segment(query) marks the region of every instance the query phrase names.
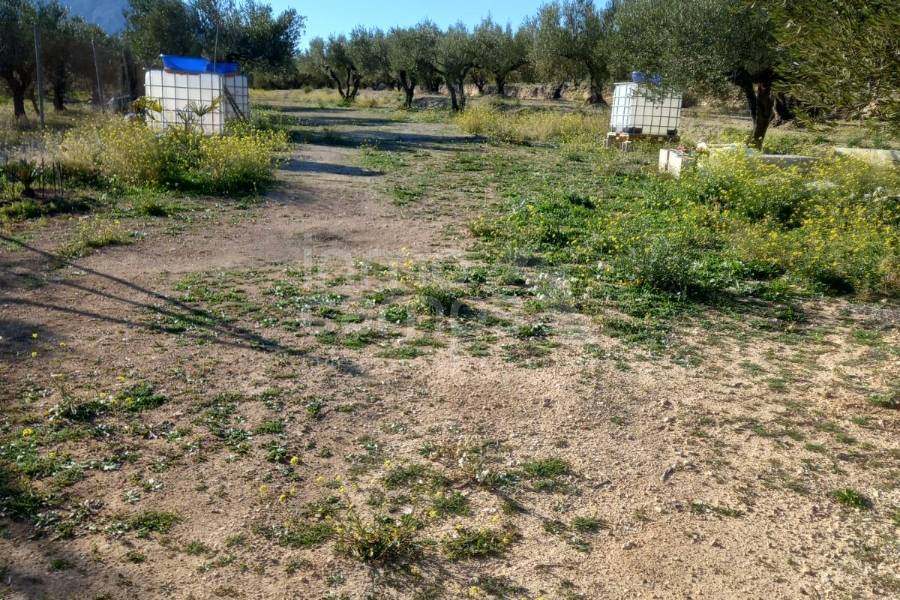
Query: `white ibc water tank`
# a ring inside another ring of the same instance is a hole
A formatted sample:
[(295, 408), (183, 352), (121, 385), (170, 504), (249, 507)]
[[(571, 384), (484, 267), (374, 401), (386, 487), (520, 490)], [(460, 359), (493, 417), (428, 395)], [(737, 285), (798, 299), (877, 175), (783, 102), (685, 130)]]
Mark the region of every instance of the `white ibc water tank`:
[(632, 82), (616, 83), (614, 88), (610, 127), (610, 132), (633, 135), (667, 136), (672, 137), (677, 135), (680, 124), (682, 99), (681, 94), (670, 92), (661, 93), (645, 84)]
[[(153, 112), (148, 122), (151, 126), (162, 128), (183, 126), (185, 117), (194, 121), (194, 125), (200, 128), (206, 135), (223, 133), (225, 125), (231, 119), (249, 116), (250, 108), (247, 76), (236, 74), (201, 73), (176, 72), (166, 69), (153, 69), (145, 72), (145, 96), (158, 100), (162, 109), (159, 113)], [(201, 117), (192, 114), (192, 108), (201, 107), (209, 107), (218, 98), (218, 106)]]

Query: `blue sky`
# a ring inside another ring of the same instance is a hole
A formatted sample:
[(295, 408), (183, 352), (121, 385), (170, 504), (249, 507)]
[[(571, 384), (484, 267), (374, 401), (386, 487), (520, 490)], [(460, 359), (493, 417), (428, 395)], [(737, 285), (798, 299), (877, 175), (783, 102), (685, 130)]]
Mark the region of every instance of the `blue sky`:
[(385, 29), (398, 25), (405, 26), (412, 25), (427, 17), (443, 28), (460, 20), (472, 27), (489, 14), (499, 23), (511, 22), (515, 28), (527, 17), (535, 13), (544, 0), (390, 0), (386, 1), (368, 0), (332, 0), (309, 2), (299, 2), (295, 0), (268, 0), (277, 11), (293, 7), (301, 14), (307, 17), (307, 30), (300, 45), (305, 48), (311, 38), (318, 36), (326, 37), (331, 33), (348, 33), (358, 24)]

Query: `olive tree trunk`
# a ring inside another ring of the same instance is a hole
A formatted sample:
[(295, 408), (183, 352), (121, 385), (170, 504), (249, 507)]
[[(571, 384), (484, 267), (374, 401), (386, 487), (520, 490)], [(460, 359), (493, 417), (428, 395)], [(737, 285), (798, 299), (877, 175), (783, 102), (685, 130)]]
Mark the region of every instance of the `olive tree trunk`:
[(406, 71), (400, 71), (398, 76), (400, 87), (403, 91), (405, 96), (404, 101), (404, 107), (408, 109), (412, 108), (416, 83), (416, 79), (414, 77), (410, 77)]
[(6, 83), (13, 100), (14, 114), (14, 119), (26, 119), (25, 102), (28, 90), (28, 84), (21, 81), (15, 75), (3, 77)]
[(739, 73), (733, 78), (733, 82), (740, 87), (745, 96), (752, 121), (752, 129), (748, 143), (751, 146), (761, 150), (768, 129), (775, 113), (775, 95), (771, 89), (775, 79), (775, 74), (771, 71), (766, 71), (753, 77), (745, 72)]
[(495, 77), (496, 91), (497, 95), (501, 97), (505, 96), (506, 92), (505, 83), (506, 85), (506, 76), (497, 75)]
[(605, 106), (608, 104), (603, 96), (603, 81), (592, 76), (589, 79), (589, 95), (587, 100), (587, 104)]

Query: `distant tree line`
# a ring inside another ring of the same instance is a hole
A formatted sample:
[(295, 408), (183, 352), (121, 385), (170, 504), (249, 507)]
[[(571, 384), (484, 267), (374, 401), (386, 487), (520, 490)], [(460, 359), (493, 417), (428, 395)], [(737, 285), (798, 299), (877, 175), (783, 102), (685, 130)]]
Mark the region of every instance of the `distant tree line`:
[[(635, 70), (661, 77), (663, 85), (709, 97), (741, 95), (753, 120), (751, 142), (761, 144), (771, 123), (801, 115), (816, 117), (876, 117), (900, 126), (900, 35), (900, 0), (678, 0), (610, 0), (599, 4), (592, 0), (551, 0), (516, 28), (486, 19), (471, 29), (460, 22), (443, 30), (430, 21), (387, 31), (359, 25), (348, 34), (311, 39), (307, 50), (298, 51), (305, 19), (292, 9), (276, 14), (269, 5), (252, 0), (131, 0), (125, 33), (113, 39), (82, 21), (70, 17), (58, 0), (47, 0), (39, 10), (36, 0), (0, 0), (0, 79), (13, 96), (17, 115), (24, 114), (24, 103), (34, 84), (33, 24), (37, 21), (46, 40), (43, 51), (55, 105), (61, 110), (67, 87), (86, 84), (83, 47), (88, 39), (141, 65), (155, 64), (160, 53), (201, 55), (219, 60), (240, 62), (259, 87), (330, 86), (351, 103), (365, 86), (392, 87), (403, 92), (405, 106), (412, 107), (417, 91), (435, 92), (443, 86), (455, 111), (466, 108), (465, 85), (503, 95), (510, 81), (539, 82), (550, 86), (558, 98), (567, 83), (583, 84), (589, 104), (605, 104), (604, 88)], [(81, 51), (67, 50), (67, 44), (80, 44)]]
[(760, 146), (772, 121), (792, 120), (799, 111), (808, 116), (872, 116), (898, 124), (900, 89), (900, 0), (678, 0), (611, 0), (600, 7), (592, 0), (557, 0), (546, 3), (517, 29), (495, 23), (489, 17), (471, 31), (461, 23), (442, 30), (427, 20), (413, 27), (378, 30), (359, 26), (349, 34), (311, 40), (309, 50), (298, 56), (298, 77), (306, 84), (334, 86), (345, 100), (352, 101), (363, 86), (393, 86), (403, 91), (405, 106), (412, 106), (416, 89), (431, 91), (443, 83), (454, 110), (465, 109), (464, 84), (471, 83), (483, 94), (488, 82), (494, 82), (494, 92), (502, 95), (510, 78), (551, 85), (557, 98), (567, 82), (584, 84), (589, 104), (605, 104), (604, 89), (612, 81), (627, 78), (632, 70), (660, 76), (664, 85), (706, 96), (728, 97), (738, 93), (743, 97), (752, 120), (751, 142)]
[(304, 30), (305, 19), (292, 8), (276, 14), (270, 5), (252, 0), (245, 0), (239, 3), (231, 0), (130, 0), (131, 8), (126, 14), (126, 28), (123, 35), (125, 43), (131, 48), (138, 60), (147, 65), (155, 64), (160, 54), (194, 55), (225, 62), (240, 62), (243, 71), (255, 77), (257, 85), (271, 85), (290, 80), (294, 71), (299, 41)]
[(107, 95), (131, 98), (139, 93), (143, 77), (143, 67), (159, 64), (159, 54), (201, 55), (223, 61), (237, 61), (263, 85), (290, 82), (294, 77), (298, 46), (305, 19), (292, 9), (275, 14), (269, 5), (249, 0), (239, 3), (229, 0), (131, 0), (126, 16), (126, 30), (119, 36), (110, 36), (98, 27), (70, 14), (63, 0), (0, 0), (0, 86), (12, 96), (15, 118), (25, 118), (27, 101), (35, 99), (37, 72), (35, 33), (39, 35), (45, 90), (55, 110), (61, 111), (76, 92), (89, 92), (95, 101), (107, 99)]
[(89, 91), (95, 98), (103, 93), (102, 85), (98, 88), (97, 81), (114, 83), (117, 90), (130, 86), (129, 82), (137, 76), (129, 52), (119, 41), (107, 35), (98, 27), (69, 15), (64, 5), (57, 0), (45, 0), (39, 4), (29, 0), (0, 0), (0, 84), (12, 97), (15, 117), (20, 118), (26, 116), (26, 104), (28, 100), (34, 101), (37, 75), (37, 57), (35, 41), (35, 30), (40, 32), (40, 57), (47, 96), (55, 110), (62, 111), (69, 95), (75, 88)]

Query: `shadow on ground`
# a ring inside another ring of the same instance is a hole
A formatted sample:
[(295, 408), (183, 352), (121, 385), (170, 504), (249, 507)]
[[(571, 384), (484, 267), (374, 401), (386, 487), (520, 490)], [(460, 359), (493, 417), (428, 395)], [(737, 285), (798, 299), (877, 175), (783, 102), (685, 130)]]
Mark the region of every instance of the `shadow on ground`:
[(303, 173), (312, 173), (362, 177), (370, 177), (382, 175), (382, 173), (377, 171), (372, 171), (353, 166), (329, 163), (324, 163), (302, 160), (292, 159), (279, 167), (285, 171)]
[[(120, 289), (118, 293), (67, 280), (58, 280), (53, 283), (146, 311), (155, 318), (144, 322), (126, 319), (92, 310), (89, 304), (67, 305), (51, 300), (36, 300), (14, 296), (4, 296), (0, 289), (0, 303), (29, 307), (163, 333), (177, 334), (216, 344), (260, 351), (290, 354), (307, 354), (302, 350), (286, 346), (275, 340), (243, 327), (235, 325), (215, 314), (189, 305), (176, 298), (140, 286), (122, 278), (103, 273), (54, 254), (33, 247), (19, 240), (0, 235), (0, 240), (19, 247), (43, 259), (44, 266), (54, 268), (68, 266), (111, 283)], [(33, 323), (23, 321), (5, 320), (0, 330), (11, 340), (10, 345), (0, 345), (0, 355), (12, 352), (35, 332)], [(131, 291), (143, 295), (146, 299), (142, 301), (129, 298), (121, 294)]]

